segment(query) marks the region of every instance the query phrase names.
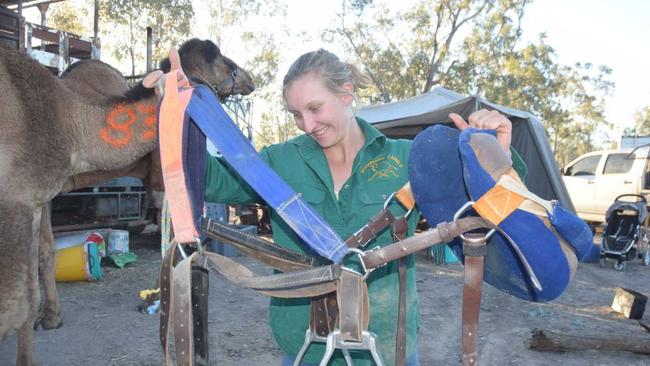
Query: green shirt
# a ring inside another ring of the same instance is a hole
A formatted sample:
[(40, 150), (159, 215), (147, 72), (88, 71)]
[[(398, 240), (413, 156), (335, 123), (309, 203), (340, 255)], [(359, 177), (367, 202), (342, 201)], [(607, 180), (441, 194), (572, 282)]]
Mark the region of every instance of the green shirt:
[[(403, 186), (408, 181), (408, 158), (411, 141), (388, 139), (375, 128), (361, 119), (356, 119), (365, 137), (365, 143), (355, 158), (350, 178), (344, 184), (336, 197), (328, 164), (322, 149), (312, 137), (302, 135), (281, 144), (274, 145), (262, 150), (260, 155), (274, 170), (320, 214), (344, 240), (361, 227), (382, 208), (388, 196)], [(370, 303), (370, 321), (369, 330), (376, 334), (384, 362), (388, 365), (394, 364), (398, 301), (398, 283), (397, 262), (376, 269), (367, 279)], [(295, 357), (303, 342), (309, 319), (309, 299), (291, 299), (271, 298), (270, 325), (277, 344), (288, 354)], [(208, 159), (206, 177), (206, 200), (211, 202), (234, 203), (262, 202), (260, 198), (230, 169), (216, 158)], [(419, 322), (418, 297), (415, 285), (414, 257), (410, 255), (407, 260), (406, 315), (406, 351), (407, 359), (415, 351), (416, 335)], [(272, 212), (271, 219), (275, 243), (300, 252), (314, 254), (276, 213)], [(324, 353), (324, 343), (313, 343), (302, 361), (318, 364)], [(387, 228), (365, 248), (367, 249), (392, 243), (391, 231)], [(370, 365), (371, 355), (367, 352), (351, 352), (356, 365)], [(397, 218), (407, 211), (394, 200), (389, 207)], [(413, 234), (419, 213), (415, 211), (409, 218), (408, 237)], [(340, 352), (335, 352), (333, 365), (346, 365)]]
[[(408, 159), (411, 141), (389, 139), (365, 121), (356, 119), (365, 137), (365, 143), (355, 158), (350, 178), (342, 187), (337, 198), (333, 188), (333, 182), (326, 158), (320, 146), (310, 136), (302, 135), (284, 143), (271, 146), (262, 150), (260, 155), (274, 170), (320, 214), (344, 240), (361, 227), (382, 208), (388, 196), (403, 186), (408, 181)], [(387, 265), (376, 269), (368, 278), (370, 306), (370, 321), (369, 330), (377, 335), (379, 348), (386, 365), (394, 365), (396, 329), (398, 302), (398, 283), (397, 262), (392, 262)], [(309, 299), (290, 299), (272, 298), (270, 308), (270, 325), (276, 341), (283, 351), (295, 358), (303, 342), (309, 319)], [(247, 203), (262, 202), (261, 198), (226, 165), (216, 158), (212, 158), (207, 161), (206, 184), (206, 200), (211, 202), (234, 203)], [(414, 256), (408, 256), (406, 290), (406, 355), (407, 359), (416, 351), (416, 336), (419, 323), (418, 297), (415, 284)], [(271, 212), (274, 242), (290, 249), (315, 255), (277, 214)], [(325, 348), (323, 343), (313, 343), (302, 361), (318, 364), (322, 358)], [(390, 230), (386, 229), (366, 249), (392, 244)], [(371, 365), (371, 357), (368, 352), (352, 352), (355, 366)], [(515, 150), (511, 148), (513, 165), (521, 177), (525, 176), (526, 166)], [(393, 201), (389, 207), (396, 217), (403, 215), (406, 210), (398, 203)], [(408, 237), (413, 234), (419, 215), (417, 211), (410, 215)], [(346, 365), (340, 352), (335, 352), (333, 365)]]

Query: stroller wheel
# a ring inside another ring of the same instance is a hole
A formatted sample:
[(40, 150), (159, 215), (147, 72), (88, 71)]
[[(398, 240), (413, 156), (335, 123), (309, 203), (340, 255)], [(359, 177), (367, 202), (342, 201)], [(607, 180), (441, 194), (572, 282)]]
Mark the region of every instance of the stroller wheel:
[(614, 269), (618, 271), (622, 271), (624, 270), (626, 266), (626, 262), (624, 261), (618, 260), (614, 265)]
[(607, 261), (605, 257), (601, 257), (599, 263), (601, 268), (602, 268), (606, 267), (607, 263)]
[(646, 266), (650, 265), (650, 250), (646, 250), (643, 254), (642, 261), (642, 263), (645, 267)]

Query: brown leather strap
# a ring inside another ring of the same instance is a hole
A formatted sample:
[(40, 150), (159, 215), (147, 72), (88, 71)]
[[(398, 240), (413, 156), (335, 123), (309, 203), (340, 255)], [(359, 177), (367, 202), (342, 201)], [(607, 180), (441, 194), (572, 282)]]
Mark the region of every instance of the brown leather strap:
[(368, 329), (369, 317), (369, 303), (367, 286), (365, 280), (361, 275), (344, 269), (341, 273), (336, 294), (337, 294), (339, 307), (339, 327), (341, 336), (344, 340), (358, 342), (362, 342), (362, 332)]
[(447, 242), (459, 235), (466, 232), (480, 228), (489, 228), (493, 227), (490, 223), (479, 217), (466, 217), (447, 223), (441, 223), (435, 228), (379, 249), (365, 252), (361, 258), (367, 269), (371, 269), (385, 264), (389, 262), (417, 252), (434, 244)]
[[(398, 311), (396, 337), (396, 353), (395, 355), (396, 365), (401, 366), (405, 364), (406, 358), (405, 324), (406, 304), (406, 283), (407, 261), (407, 257), (401, 257), (398, 262), (399, 293), (398, 304)], [(405, 216), (395, 219), (391, 225), (394, 239), (395, 242), (405, 239), (408, 228), (408, 222)]]
[(311, 330), (321, 337), (325, 337), (335, 329), (338, 316), (338, 310), (337, 295), (335, 291), (328, 294), (311, 298), (310, 311), (310, 324), (309, 326)]
[(165, 255), (161, 264), (159, 275), (159, 280), (161, 292), (160, 293), (160, 317), (159, 332), (161, 344), (165, 355), (165, 364), (170, 365), (170, 358), (168, 346), (168, 338), (171, 326), (170, 322), (171, 316), (171, 287), (173, 276), (173, 267), (177, 253), (177, 244), (172, 242)]
[(191, 273), (191, 297), (193, 321), (194, 357), (194, 366), (209, 366), (208, 319), (208, 307), (209, 273), (206, 269), (196, 266), (192, 266)]
[(183, 366), (193, 366), (194, 355), (193, 352), (193, 323), (191, 301), (191, 272), (192, 262), (196, 256), (196, 252), (190, 256), (184, 259), (174, 268), (172, 309), (173, 309), (174, 338), (175, 356), (176, 365)]
[(372, 240), (393, 221), (394, 217), (388, 208), (384, 208), (372, 218), (369, 222), (354, 233), (345, 241), (346, 245), (352, 248), (362, 247)]
[(475, 250), (464, 250), (464, 280), (462, 314), (462, 361), (464, 366), (473, 366), (477, 364), (477, 337), (484, 269), (484, 254), (479, 248), (485, 248), (486, 244), (484, 234), (473, 234), (469, 233), (465, 235), (466, 239), (463, 244), (464, 248), (471, 248)]
[[(335, 329), (338, 316), (337, 294), (333, 292), (324, 296), (312, 298), (310, 306), (310, 329), (320, 336), (325, 337)], [(366, 245), (393, 222), (394, 217), (389, 209), (382, 209), (365, 225), (350, 236), (345, 242), (350, 248), (362, 247)]]

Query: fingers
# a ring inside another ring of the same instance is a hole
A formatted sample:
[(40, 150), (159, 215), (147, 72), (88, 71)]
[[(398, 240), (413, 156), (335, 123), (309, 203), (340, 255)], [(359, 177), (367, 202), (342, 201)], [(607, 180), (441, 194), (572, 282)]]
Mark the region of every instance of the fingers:
[(452, 120), (452, 121), (457, 128), (461, 131), (471, 126), (460, 116), (461, 115), (454, 113), (452, 113), (447, 116)]
[(449, 117), (458, 129), (462, 130), (468, 127), (479, 129), (495, 130), (497, 140), (502, 147), (509, 153), (512, 134), (512, 126), (511, 121), (498, 111), (482, 109), (475, 112), (470, 115), (467, 122), (459, 115), (454, 113), (450, 114)]

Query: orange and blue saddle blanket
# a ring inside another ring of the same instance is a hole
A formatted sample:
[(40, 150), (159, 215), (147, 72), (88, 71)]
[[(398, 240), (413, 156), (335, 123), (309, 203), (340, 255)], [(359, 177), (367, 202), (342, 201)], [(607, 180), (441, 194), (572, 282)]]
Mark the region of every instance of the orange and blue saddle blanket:
[[(484, 277), (485, 281), (500, 290), (522, 299), (539, 302), (550, 301), (561, 295), (568, 285), (576, 269), (578, 261), (594, 250), (593, 235), (586, 223), (555, 201), (547, 201), (529, 192), (512, 167), (510, 159), (497, 142), (493, 131), (470, 129), (461, 131), (437, 124), (421, 132), (415, 139), (410, 153), (409, 176), (414, 197), (422, 214), (431, 223), (451, 221), (459, 209), (468, 202), (473, 202), (472, 207), (465, 215), (480, 216), (497, 226), (497, 231), (488, 241)], [(448, 244), (457, 256), (463, 260), (462, 241), (458, 237)]]
[[(591, 250), (593, 238), (591, 232), (584, 222), (554, 202), (538, 200), (522, 184), (517, 188), (503, 183), (498, 174), (491, 172), (493, 156), (480, 153), (495, 139), (484, 131), (466, 130), (462, 132), (442, 126), (435, 126), (420, 133), (414, 141), (409, 164), (409, 176), (417, 204), (432, 228), (437, 222), (452, 221), (456, 211), (468, 201), (478, 202), (465, 215), (481, 215), (499, 228), (487, 244), (485, 280), (494, 287), (514, 296), (531, 301), (549, 301), (559, 296), (567, 286), (577, 266), (577, 260)], [(204, 86), (178, 90), (175, 77), (167, 77), (164, 96), (159, 107), (159, 136), (163, 173), (176, 241), (180, 243), (190, 243), (202, 238), (201, 220), (204, 197), (205, 141), (206, 135), (231, 166), (292, 228), (313, 251), (337, 264), (348, 252), (348, 248), (337, 234), (297, 193), (260, 159), (255, 149), (233, 122), (210, 89)], [(450, 246), (462, 260), (462, 242), (457, 237)], [(493, 200), (480, 198), (508, 195), (512, 187), (514, 201)]]

